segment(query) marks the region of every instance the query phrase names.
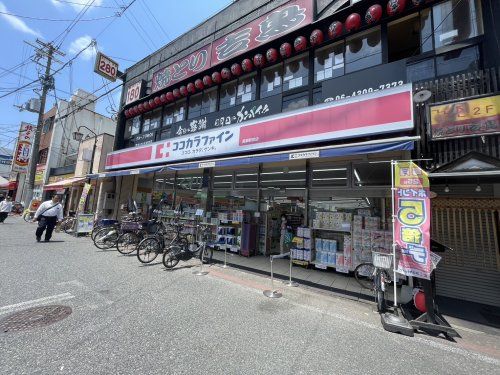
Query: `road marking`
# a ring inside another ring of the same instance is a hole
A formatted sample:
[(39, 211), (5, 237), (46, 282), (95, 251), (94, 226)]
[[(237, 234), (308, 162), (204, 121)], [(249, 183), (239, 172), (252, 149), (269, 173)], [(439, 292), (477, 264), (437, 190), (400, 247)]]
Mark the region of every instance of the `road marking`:
[(67, 292), (62, 294), (45, 297), (38, 299), (0, 307), (0, 315), (36, 306), (41, 305), (62, 301), (67, 300), (74, 298), (74, 297), (71, 293)]

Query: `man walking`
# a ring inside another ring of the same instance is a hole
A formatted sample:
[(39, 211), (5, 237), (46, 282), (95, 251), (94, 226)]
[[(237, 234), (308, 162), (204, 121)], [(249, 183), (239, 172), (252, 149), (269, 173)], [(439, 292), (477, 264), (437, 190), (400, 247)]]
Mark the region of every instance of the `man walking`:
[(55, 195), (49, 200), (41, 204), (35, 213), (34, 218), (38, 223), (38, 227), (36, 231), (36, 240), (40, 243), (43, 232), (46, 230), (45, 235), (45, 242), (49, 242), (53, 231), (56, 224), (63, 219), (63, 210), (62, 206), (59, 202), (59, 196)]
[(12, 209), (12, 200), (10, 196), (9, 195), (6, 199), (0, 202), (0, 223), (4, 223), (5, 220)]

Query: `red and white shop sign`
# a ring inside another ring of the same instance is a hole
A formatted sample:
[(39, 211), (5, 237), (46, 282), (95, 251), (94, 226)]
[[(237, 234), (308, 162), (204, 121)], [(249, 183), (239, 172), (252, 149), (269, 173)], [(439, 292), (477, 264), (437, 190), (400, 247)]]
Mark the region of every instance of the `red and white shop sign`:
[(105, 169), (114, 169), (155, 164), (251, 151), (264, 150), (286, 146), (306, 144), (408, 130), (413, 129), (413, 112), (411, 83), (399, 87), (349, 99), (332, 102), (268, 117), (262, 120), (255, 120), (170, 139), (143, 146), (118, 151), (108, 154)]
[(210, 58), (212, 45), (210, 44), (205, 46), (193, 53), (181, 59), (169, 66), (160, 69), (152, 74), (152, 91), (153, 93), (192, 76), (209, 68), (210, 66)]
[(127, 90), (125, 105), (127, 105), (139, 99), (140, 98), (142, 89), (143, 82), (142, 80), (130, 86)]
[(36, 127), (31, 124), (22, 122), (20, 127), (17, 144), (16, 146), (13, 164), (12, 165), (12, 171), (17, 172), (26, 172), (28, 165), (30, 157), (32, 145), (32, 141), (35, 133)]
[(269, 42), (281, 36), (306, 25), (313, 21), (313, 4), (312, 0), (293, 0), (247, 24), (235, 31), (213, 42), (211, 62), (212, 66), (251, 50), (261, 45)]

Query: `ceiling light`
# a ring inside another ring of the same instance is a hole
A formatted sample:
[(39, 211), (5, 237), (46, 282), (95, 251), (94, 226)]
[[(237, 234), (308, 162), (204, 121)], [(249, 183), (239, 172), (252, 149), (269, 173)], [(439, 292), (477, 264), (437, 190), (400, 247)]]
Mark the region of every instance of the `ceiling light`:
[(481, 192), (482, 190), (481, 186), (478, 184), (475, 189), (476, 192)]
[(446, 185), (444, 189), (445, 194), (446, 193), (449, 193), (450, 191), (450, 189), (448, 185)]

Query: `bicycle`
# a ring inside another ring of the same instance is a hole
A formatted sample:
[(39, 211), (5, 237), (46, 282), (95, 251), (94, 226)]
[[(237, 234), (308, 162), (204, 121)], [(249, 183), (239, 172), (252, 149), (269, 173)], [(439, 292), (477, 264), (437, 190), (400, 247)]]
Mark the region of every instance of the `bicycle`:
[(120, 234), (116, 242), (116, 247), (119, 252), (124, 255), (130, 254), (137, 249), (138, 246), (141, 241), (149, 235), (147, 234), (157, 235), (165, 232), (166, 229), (163, 222), (154, 219), (144, 223), (128, 223), (128, 227), (123, 227), (123, 224), (121, 229), (126, 232)]
[(62, 230), (67, 234), (68, 234), (74, 231), (76, 221), (75, 212), (70, 212), (68, 217), (65, 218), (61, 221), (60, 228)]
[(30, 211), (29, 209), (25, 209), (22, 215), (24, 221), (30, 223), (31, 221), (32, 223), (34, 219), (35, 211)]
[(377, 304), (377, 308), (378, 312), (383, 312), (386, 310), (385, 295), (385, 285), (393, 282), (389, 272), (392, 268), (393, 260), (393, 255), (389, 254), (372, 251), (372, 263), (367, 262), (359, 264), (354, 271), (354, 275), (357, 281), (363, 288), (371, 290), (374, 292)]
[(94, 245), (98, 248), (102, 250), (110, 249), (116, 245), (119, 235), (123, 233), (122, 225), (126, 225), (131, 222), (135, 223), (142, 220), (142, 216), (136, 213), (133, 213), (124, 217), (126, 219), (122, 223), (114, 221), (109, 225), (97, 230), (93, 235), (93, 239)]

